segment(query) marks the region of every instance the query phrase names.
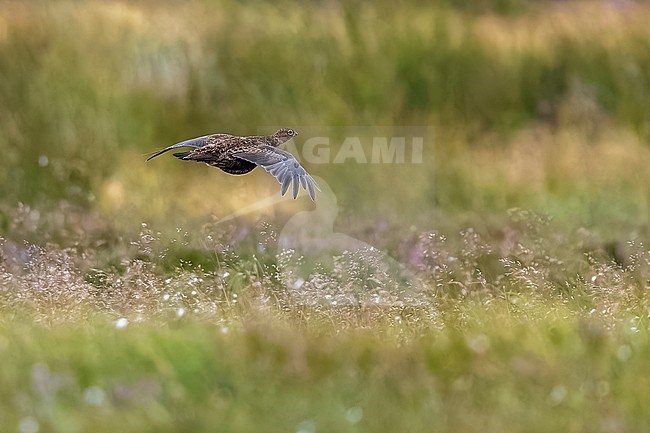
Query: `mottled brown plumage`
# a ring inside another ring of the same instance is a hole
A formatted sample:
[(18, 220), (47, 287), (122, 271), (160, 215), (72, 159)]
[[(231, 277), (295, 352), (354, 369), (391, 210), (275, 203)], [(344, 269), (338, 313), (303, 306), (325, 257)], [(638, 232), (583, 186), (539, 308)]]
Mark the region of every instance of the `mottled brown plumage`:
[(298, 134), (294, 130), (284, 127), (271, 136), (236, 136), (228, 134), (217, 134), (200, 137), (174, 144), (150, 156), (147, 161), (170, 150), (185, 147), (192, 149), (172, 154), (182, 160), (201, 162), (220, 169), (229, 174), (238, 175), (246, 174), (259, 165), (275, 177), (282, 186), (282, 196), (293, 183), (292, 194), (296, 199), (300, 184), (308, 193), (313, 201), (315, 197), (315, 189), (319, 189), (317, 184), (298, 162), (291, 153), (278, 148), (278, 147)]

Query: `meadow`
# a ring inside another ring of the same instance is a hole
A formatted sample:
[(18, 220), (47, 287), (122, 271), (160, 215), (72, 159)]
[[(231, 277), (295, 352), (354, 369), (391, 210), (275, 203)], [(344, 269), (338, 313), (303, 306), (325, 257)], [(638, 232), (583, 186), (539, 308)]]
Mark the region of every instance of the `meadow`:
[[(650, 6), (644, 2), (549, 2), (514, 0), (434, 2), (277, 2), (194, 1), (190, 2), (0, 2), (0, 426), (2, 432), (438, 432), (644, 432), (650, 430), (650, 299), (650, 28)], [(145, 162), (147, 153), (185, 139), (210, 133), (270, 134), (281, 125), (298, 130), (292, 149), (299, 155), (312, 137), (327, 137), (332, 161), (301, 161), (322, 187), (315, 201), (281, 199), (277, 183), (260, 169), (240, 178), (168, 156)], [(348, 137), (357, 136), (369, 161), (373, 136), (422, 135), (422, 161), (398, 163), (362, 163), (358, 160), (333, 161)]]

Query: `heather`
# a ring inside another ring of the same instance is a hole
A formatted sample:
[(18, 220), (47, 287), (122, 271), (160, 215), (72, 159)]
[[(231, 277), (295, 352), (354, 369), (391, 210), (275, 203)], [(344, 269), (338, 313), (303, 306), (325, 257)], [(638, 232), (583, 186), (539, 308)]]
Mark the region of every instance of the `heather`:
[[(181, 7), (170, 2), (0, 2), (0, 319), (0, 430), (21, 432), (146, 431), (439, 432), (640, 432), (649, 430), (649, 331), (650, 91), (649, 7), (643, 2), (543, 2), (489, 1), (339, 3), (187, 2)], [(162, 157), (145, 163), (146, 154), (181, 140), (209, 133), (269, 134), (282, 125), (299, 131), (290, 148), (322, 187), (314, 203), (302, 194), (296, 201), (280, 197), (276, 181), (261, 169), (242, 177), (229, 176), (213, 168)], [(423, 137), (421, 160), (386, 161), (373, 157), (373, 137), (411, 134)], [(304, 156), (312, 137), (326, 137), (329, 157), (318, 161)], [(337, 161), (350, 136), (358, 140), (363, 155)]]

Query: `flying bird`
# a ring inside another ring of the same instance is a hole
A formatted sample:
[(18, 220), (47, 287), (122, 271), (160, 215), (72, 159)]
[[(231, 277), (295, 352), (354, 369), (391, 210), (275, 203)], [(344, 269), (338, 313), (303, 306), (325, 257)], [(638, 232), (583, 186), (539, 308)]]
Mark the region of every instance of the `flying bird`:
[(299, 163), (292, 154), (278, 147), (298, 134), (291, 128), (282, 128), (272, 135), (268, 136), (236, 136), (228, 134), (213, 134), (179, 142), (153, 154), (147, 161), (173, 149), (182, 148), (191, 148), (189, 150), (173, 153), (173, 156), (185, 161), (203, 162), (230, 174), (241, 175), (248, 173), (259, 166), (274, 176), (281, 185), (281, 194), (285, 195), (291, 185), (293, 198), (297, 197), (300, 185), (307, 191), (311, 199), (315, 200), (315, 190), (321, 190), (314, 180)]

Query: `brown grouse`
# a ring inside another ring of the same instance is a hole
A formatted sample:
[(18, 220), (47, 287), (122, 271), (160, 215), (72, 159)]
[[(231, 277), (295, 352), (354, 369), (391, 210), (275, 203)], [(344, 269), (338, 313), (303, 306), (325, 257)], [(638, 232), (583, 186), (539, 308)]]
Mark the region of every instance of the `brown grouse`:
[(313, 179), (298, 162), (292, 154), (278, 147), (298, 134), (293, 129), (283, 128), (270, 136), (249, 136), (243, 137), (226, 134), (215, 134), (196, 138), (177, 143), (158, 152), (149, 157), (147, 161), (170, 150), (185, 147), (192, 149), (172, 154), (182, 160), (202, 162), (234, 175), (241, 175), (249, 172), (259, 165), (276, 178), (282, 186), (281, 193), (285, 194), (291, 185), (293, 198), (297, 197), (300, 184), (308, 192), (311, 199), (315, 200), (315, 190), (320, 188)]

